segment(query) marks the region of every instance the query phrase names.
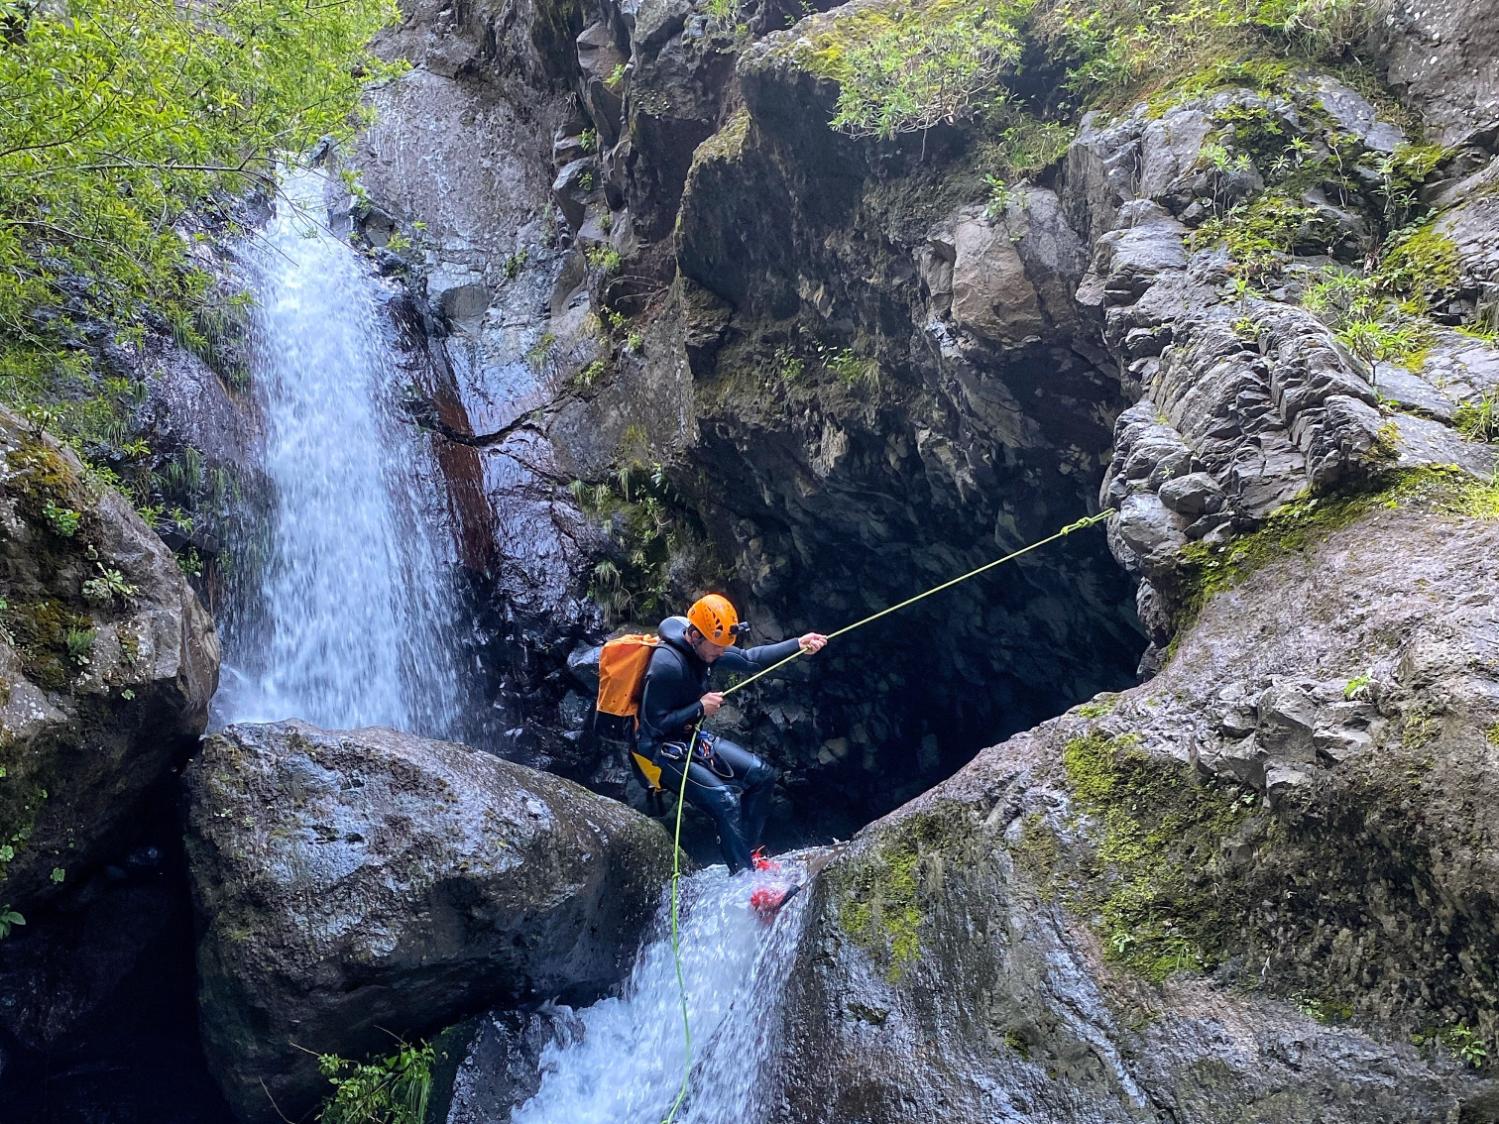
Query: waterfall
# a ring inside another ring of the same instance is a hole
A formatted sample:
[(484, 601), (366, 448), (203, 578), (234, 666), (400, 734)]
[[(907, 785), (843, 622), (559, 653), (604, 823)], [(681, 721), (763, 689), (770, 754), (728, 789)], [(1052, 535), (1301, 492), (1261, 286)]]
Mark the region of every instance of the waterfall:
[(305, 172), (288, 175), (274, 221), (244, 249), (256, 302), (251, 375), (266, 429), (264, 465), (275, 495), (261, 564), (236, 590), (227, 616), (222, 686), (214, 702), (214, 725), (299, 717), (330, 729), (384, 724), (428, 736), (460, 737), (465, 704), (457, 642), (462, 630), (451, 538), (443, 539), (446, 508), (428, 437), (402, 417), (397, 403), (402, 377), (396, 362), (393, 326), (381, 308), (381, 283), (347, 245), (322, 227), (322, 176)]
[[(757, 1124), (767, 1118), (776, 1089), (765, 1073), (780, 1040), (780, 999), (787, 984), (806, 905), (805, 894), (791, 900), (770, 925), (760, 919), (747, 904), (752, 888), (766, 883), (767, 875), (731, 878), (723, 866), (713, 866), (682, 881), (680, 943), (693, 1043), (693, 1068), (689, 1094), (676, 1119), (683, 1124)], [(541, 1058), (542, 1083), (537, 1093), (510, 1116), (511, 1124), (660, 1124), (675, 1099), (682, 1079), (685, 1046), (679, 992), (670, 939), (668, 906), (664, 903), (653, 936), (646, 942), (620, 995), (602, 1000), (581, 1012), (582, 1033), (548, 1045)], [(775, 885), (790, 885), (790, 860), (787, 875), (774, 878)]]

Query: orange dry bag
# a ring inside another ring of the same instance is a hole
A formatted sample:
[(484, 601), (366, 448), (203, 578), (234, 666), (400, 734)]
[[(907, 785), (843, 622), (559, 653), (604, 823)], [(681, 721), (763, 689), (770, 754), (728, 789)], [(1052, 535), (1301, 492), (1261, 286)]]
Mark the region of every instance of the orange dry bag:
[(631, 743), (630, 757), (652, 791), (661, 791), (661, 770), (646, 757), (635, 751), (634, 742), (639, 723), (639, 709), (646, 671), (652, 654), (659, 643), (657, 637), (645, 634), (628, 634), (608, 641), (603, 645), (599, 665), (599, 684), (595, 718), (595, 730), (600, 736)]

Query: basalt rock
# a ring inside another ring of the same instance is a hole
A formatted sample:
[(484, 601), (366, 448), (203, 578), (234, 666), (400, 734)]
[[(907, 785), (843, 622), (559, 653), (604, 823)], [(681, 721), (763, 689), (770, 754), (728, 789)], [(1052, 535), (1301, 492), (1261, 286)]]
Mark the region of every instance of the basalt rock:
[(1209, 601), (1150, 684), (1092, 702), (981, 754), (954, 778), (865, 830), (819, 878), (791, 994), (780, 1121), (888, 1121), (935, 1116), (964, 1120), (1440, 1122), (1491, 1119), (1499, 1087), (1464, 1066), (1463, 1042), (1488, 1039), (1499, 1017), (1492, 890), (1497, 839), (1486, 801), (1495, 757), (1483, 740), (1499, 728), (1499, 587), (1488, 559), (1499, 544), (1499, 524), (1487, 484), (1434, 472), (1424, 482), (1307, 528), (1301, 553), (1278, 546)]
[(0, 901), (17, 909), (57, 899), (69, 891), (68, 873), (78, 878), (128, 835), (144, 800), (188, 754), (204, 727), (218, 672), (218, 645), (211, 620), (188, 585), (172, 553), (117, 492), (92, 480), (76, 456), (42, 431), (7, 411), (0, 411), (0, 546), (4, 561), (0, 646), (0, 721), (4, 734), (0, 757)]
[(387, 1033), (425, 1035), (491, 1004), (553, 998), (590, 999), (623, 977), (671, 862), (669, 842), (659, 826), (572, 783), (453, 743), (432, 742), (380, 728), (338, 733), (288, 721), (268, 726), (234, 726), (210, 737), (186, 776), (189, 803), (187, 839), (195, 899), (204, 927), (198, 954), (203, 1034), (210, 1062), (240, 1120), (268, 1121), (307, 1110), (321, 1090), (315, 1058), (300, 1049), (360, 1057), (389, 1041)]

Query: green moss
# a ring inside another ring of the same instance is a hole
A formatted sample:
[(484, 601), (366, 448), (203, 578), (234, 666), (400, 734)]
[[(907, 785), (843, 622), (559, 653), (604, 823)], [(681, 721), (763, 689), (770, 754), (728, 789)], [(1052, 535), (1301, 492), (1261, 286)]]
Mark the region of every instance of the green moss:
[(1075, 895), (1072, 905), (1088, 913), (1111, 958), (1157, 982), (1178, 970), (1205, 970), (1223, 959), (1232, 942), (1236, 921), (1236, 903), (1213, 880), (1226, 841), (1253, 812), (1237, 793), (1203, 782), (1189, 765), (1145, 754), (1132, 734), (1114, 737), (1092, 734), (1067, 741), (1062, 760), (1078, 811), (1090, 819), (1097, 868)]
[(1499, 518), (1499, 482), (1483, 483), (1455, 466), (1437, 466), (1392, 473), (1381, 490), (1350, 496), (1320, 498), (1302, 497), (1278, 508), (1259, 529), (1222, 547), (1193, 543), (1181, 550), (1183, 608), (1179, 615), (1178, 633), (1216, 593), (1232, 586), (1270, 562), (1302, 552), (1335, 531), (1356, 522), (1377, 509), (1417, 505), (1451, 514), (1477, 518)]
[(869, 953), (887, 962), (886, 976), (893, 983), (899, 980), (911, 962), (920, 956), (920, 932), (921, 913), (917, 902), (919, 853), (914, 847), (897, 845), (883, 849), (859, 868), (839, 905), (839, 923), (852, 939)]
[(722, 128), (699, 145), (693, 156), (693, 165), (710, 161), (732, 161), (742, 154), (749, 136), (750, 116), (747, 109), (741, 107), (731, 115)]
[(1094, 719), (1102, 717), (1112, 712), (1119, 703), (1121, 696), (1113, 693), (1109, 693), (1076, 707), (1075, 712), (1083, 718)]
[(1012, 854), (1037, 886), (1043, 900), (1052, 901), (1058, 897), (1060, 886), (1059, 869), (1063, 854), (1059, 840), (1047, 823), (1045, 815), (1039, 812), (1032, 812), (1023, 819), (1017, 842), (1011, 846)]
[[(1283, 94), (1294, 63), (1262, 62), (1266, 57), (1311, 60), (1337, 59), (1363, 38), (1372, 19), (1367, 6), (1354, 0), (1266, 0), (1228, 5), (1202, 3), (1197, 0), (1166, 0), (1148, 5), (1127, 0), (1058, 0), (1039, 12), (1036, 32), (1055, 57), (1074, 59), (1068, 83), (1096, 104), (1117, 106), (1142, 93), (1185, 85), (1190, 97), (1226, 85), (1242, 85), (1268, 93)], [(1159, 111), (1166, 94), (1151, 103)]]
[(1302, 1012), (1314, 1020), (1324, 1025), (1334, 1025), (1347, 1022), (1353, 1017), (1353, 1007), (1345, 1001), (1314, 996), (1299, 996), (1294, 999)]
[(1302, 245), (1326, 245), (1332, 233), (1317, 210), (1280, 191), (1266, 191), (1245, 202), (1236, 205), (1224, 214), (1210, 219), (1188, 235), (1187, 242), (1192, 251), (1221, 244), (1226, 249), (1239, 275), (1257, 281), (1273, 273), (1283, 260)]
[(1489, 745), (1499, 749), (1499, 721), (1487, 727), (1484, 736)]
[(1414, 299), (1429, 307), (1445, 294), (1453, 292), (1459, 284), (1459, 259), (1456, 243), (1429, 224), (1413, 230), (1393, 236), (1384, 251), (1375, 282), (1382, 291)]
[(75, 649), (82, 643), (81, 636), (91, 632), (92, 623), (89, 617), (70, 608), (60, 600), (50, 597), (33, 600), (8, 603), (4, 612), (4, 624), (12, 636), (28, 679), (49, 690), (59, 691), (67, 688), (76, 669)]
[(41, 439), (28, 436), (22, 438), (17, 447), (6, 454), (7, 463), (14, 474), (9, 486), (17, 491), (20, 509), (33, 522), (56, 530), (57, 518), (48, 514), (71, 511), (85, 505), (87, 496), (83, 480), (60, 452)]
[(1248, 88), (1263, 97), (1282, 94), (1290, 84), (1292, 68), (1288, 62), (1259, 58), (1234, 58), (1217, 60), (1189, 73), (1153, 95), (1147, 100), (1147, 116), (1157, 119), (1176, 106), (1209, 93), (1226, 88)]
[(951, 855), (960, 830), (955, 815), (925, 813), (909, 817), (897, 825), (876, 849), (840, 875), (835, 884), (838, 923), (854, 942), (885, 966), (886, 979), (895, 984), (921, 956), (922, 893), (939, 875), (942, 854)]

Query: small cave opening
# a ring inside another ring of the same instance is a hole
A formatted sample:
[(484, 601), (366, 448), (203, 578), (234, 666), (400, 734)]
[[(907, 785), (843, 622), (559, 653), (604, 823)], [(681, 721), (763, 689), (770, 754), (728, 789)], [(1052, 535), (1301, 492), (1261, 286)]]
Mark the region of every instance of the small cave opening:
[[(788, 842), (843, 838), (951, 776), (980, 752), (1097, 694), (1133, 686), (1146, 641), (1134, 613), (1133, 584), (1108, 552), (1103, 526), (1092, 526), (850, 633), (765, 699), (744, 704), (753, 726), (757, 711), (809, 719), (805, 733), (792, 722), (789, 737), (769, 750), (781, 763), (788, 814), (782, 823)], [(857, 586), (849, 606), (892, 605), (945, 579), (931, 579), (945, 565), (950, 578), (1047, 536), (1066, 521), (996, 545), (990, 536), (960, 548), (883, 552), (856, 576), (856, 553), (842, 552), (845, 583)], [(838, 599), (808, 582), (805, 611), (824, 619)]]
[[(990, 367), (963, 389), (961, 406), (948, 411), (940, 428), (899, 402), (867, 424), (838, 427), (838, 465), (815, 481), (807, 478), (805, 448), (823, 442), (834, 423), (824, 416), (800, 431), (747, 433), (733, 419), (705, 424), (697, 453), (714, 495), (733, 512), (734, 542), (720, 543), (740, 579), (725, 592), (750, 611), (774, 615), (754, 638), (762, 642), (808, 630), (830, 632), (1057, 533), (1098, 510), (1098, 491), (1111, 452), (1113, 421), (1126, 405), (1116, 373), (1075, 355), (1054, 361), (1048, 356)], [(949, 777), (981, 751), (1099, 694), (1133, 686), (1148, 641), (1136, 615), (1134, 582), (1111, 554), (1101, 520), (839, 638), (824, 652), (752, 687), (723, 731), (775, 763), (782, 776), (769, 842), (777, 848), (843, 838)], [(717, 862), (710, 834), (697, 856)]]

